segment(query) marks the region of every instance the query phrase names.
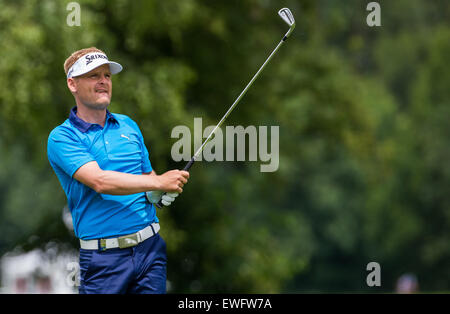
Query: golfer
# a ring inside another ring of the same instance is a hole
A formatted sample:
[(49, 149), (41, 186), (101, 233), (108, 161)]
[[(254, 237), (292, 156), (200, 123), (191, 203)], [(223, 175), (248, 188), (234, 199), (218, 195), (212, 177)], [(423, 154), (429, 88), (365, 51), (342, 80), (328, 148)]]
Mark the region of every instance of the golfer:
[(149, 154), (138, 126), (133, 120), (124, 115), (109, 112), (107, 108), (110, 103), (112, 94), (112, 84), (111, 75), (119, 73), (123, 68), (120, 64), (110, 61), (104, 52), (94, 47), (75, 51), (64, 63), (64, 68), (67, 78), (67, 85), (75, 100), (76, 105), (71, 109), (69, 118), (51, 132), (48, 139), (48, 158), (66, 194), (73, 221), (75, 235), (80, 239), (80, 293), (166, 293), (166, 244), (159, 234), (160, 226), (153, 203), (161, 201), (167, 206), (171, 204), (187, 182), (189, 175), (187, 171), (173, 170), (157, 176), (149, 161)]

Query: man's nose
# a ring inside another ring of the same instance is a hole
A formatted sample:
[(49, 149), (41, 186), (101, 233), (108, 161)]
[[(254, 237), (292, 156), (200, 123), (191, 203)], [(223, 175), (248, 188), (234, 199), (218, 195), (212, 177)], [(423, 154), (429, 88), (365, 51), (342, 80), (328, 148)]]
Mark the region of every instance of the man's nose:
[(98, 83), (100, 83), (104, 84), (108, 82), (108, 77), (105, 75), (101, 75)]

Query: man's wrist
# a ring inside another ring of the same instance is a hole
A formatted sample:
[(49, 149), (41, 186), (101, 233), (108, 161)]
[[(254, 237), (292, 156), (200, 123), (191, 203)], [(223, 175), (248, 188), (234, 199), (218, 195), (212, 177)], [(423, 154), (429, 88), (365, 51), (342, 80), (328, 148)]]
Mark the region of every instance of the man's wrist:
[(148, 178), (150, 181), (149, 191), (153, 191), (162, 190), (162, 184), (161, 184), (159, 176), (155, 175), (149, 175)]

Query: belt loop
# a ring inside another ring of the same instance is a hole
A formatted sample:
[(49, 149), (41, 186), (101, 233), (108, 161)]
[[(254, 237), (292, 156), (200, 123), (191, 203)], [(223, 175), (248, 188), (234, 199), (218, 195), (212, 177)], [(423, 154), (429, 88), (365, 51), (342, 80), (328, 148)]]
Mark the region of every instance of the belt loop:
[(152, 225), (153, 224), (150, 224), (151, 230), (152, 228), (153, 235), (152, 235), (153, 237), (156, 233)]
[(142, 231), (139, 231), (135, 234), (137, 235), (137, 239), (138, 243), (141, 243), (142, 241)]

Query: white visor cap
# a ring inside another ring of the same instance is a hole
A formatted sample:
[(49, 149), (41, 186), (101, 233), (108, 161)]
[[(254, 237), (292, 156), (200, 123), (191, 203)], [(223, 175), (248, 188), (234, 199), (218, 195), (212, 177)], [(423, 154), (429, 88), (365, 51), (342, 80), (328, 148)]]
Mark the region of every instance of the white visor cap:
[(109, 61), (106, 55), (102, 53), (97, 52), (93, 52), (82, 56), (76, 61), (68, 71), (67, 78), (70, 78), (79, 76), (89, 72), (94, 69), (104, 64), (109, 64), (110, 68), (111, 74), (116, 74), (122, 71), (123, 67), (117, 62)]

